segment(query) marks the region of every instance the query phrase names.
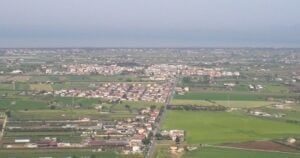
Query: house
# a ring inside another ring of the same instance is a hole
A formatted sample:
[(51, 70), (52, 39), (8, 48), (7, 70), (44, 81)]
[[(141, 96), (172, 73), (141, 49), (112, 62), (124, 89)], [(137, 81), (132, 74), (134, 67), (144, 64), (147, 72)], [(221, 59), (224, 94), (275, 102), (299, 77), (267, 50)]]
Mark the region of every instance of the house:
[(170, 130), (169, 133), (169, 135), (174, 142), (178, 136), (179, 140), (180, 138), (180, 141), (184, 141), (184, 137), (185, 135), (184, 130)]
[(13, 74), (22, 74), (24, 72), (20, 70), (14, 70), (10, 73)]
[(29, 143), (30, 141), (30, 139), (15, 139), (14, 142), (17, 143)]

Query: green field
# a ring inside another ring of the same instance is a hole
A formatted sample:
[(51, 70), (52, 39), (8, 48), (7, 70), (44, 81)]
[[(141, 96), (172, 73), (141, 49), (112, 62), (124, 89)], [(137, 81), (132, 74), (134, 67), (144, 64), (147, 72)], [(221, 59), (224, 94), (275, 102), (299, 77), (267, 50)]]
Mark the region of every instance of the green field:
[(30, 84), (30, 89), (36, 91), (52, 91), (53, 90), (51, 86), (52, 85), (46, 84)]
[(13, 90), (13, 88), (12, 84), (8, 83), (0, 83), (0, 90)]
[(33, 109), (44, 109), (48, 108), (47, 105), (47, 101), (43, 100), (42, 98), (38, 99), (33, 98), (29, 97), (17, 97), (13, 98), (1, 98), (0, 101), (0, 109), (3, 110), (9, 109), (12, 110), (16, 110)]
[(206, 106), (211, 106), (215, 104), (205, 100), (195, 100), (179, 99), (173, 99), (170, 104), (175, 105), (191, 105)]
[(234, 101), (220, 100), (214, 101), (200, 100), (196, 100), (178, 99), (173, 99), (171, 102), (172, 105), (193, 105), (204, 106), (221, 105), (226, 107), (243, 108), (250, 108), (266, 106), (274, 104), (274, 102), (266, 101), (246, 101), (240, 100)]
[(57, 108), (71, 108), (77, 105), (79, 105), (81, 109), (94, 109), (96, 105), (100, 105), (104, 106), (108, 108), (114, 104), (114, 108), (111, 110), (118, 111), (123, 111), (127, 110), (125, 107), (126, 104), (130, 106), (131, 109), (136, 110), (147, 107), (152, 105), (156, 105), (156, 107), (159, 107), (163, 105), (160, 103), (150, 102), (136, 101), (138, 102), (128, 101), (124, 101), (120, 103), (114, 103), (116, 104), (108, 103), (104, 100), (100, 98), (93, 98), (73, 97), (75, 98), (69, 97), (62, 97), (40, 96), (15, 96), (13, 97), (4, 97), (0, 98), (0, 110), (4, 110), (8, 109), (13, 110), (25, 110), (25, 109), (29, 110), (40, 109), (50, 109), (49, 104), (53, 104), (57, 105)]
[(45, 132), (38, 131), (40, 132), (32, 131), (23, 132), (17, 131), (18, 132), (7, 131), (4, 136), (2, 141), (4, 142), (2, 143), (10, 143), (14, 142), (15, 139), (22, 139), (26, 138), (29, 139), (34, 142), (37, 142), (46, 137), (54, 137), (61, 141), (63, 141), (73, 143), (80, 143), (82, 139), (82, 137), (80, 137), (81, 132), (67, 131), (43, 131)]
[(285, 153), (270, 152), (254, 151), (245, 150), (231, 149), (225, 149), (209, 147), (205, 147), (194, 151), (187, 152), (183, 157), (184, 158), (229, 158), (299, 158), (300, 156), (300, 154), (294, 153), (289, 153), (291, 154)]
[(219, 100), (214, 102), (218, 103), (216, 104), (222, 105), (226, 107), (241, 108), (250, 108), (259, 107), (268, 106), (274, 104), (274, 102), (266, 101), (221, 101)]
[(106, 119), (118, 119), (129, 118), (133, 116), (133, 114), (129, 113), (101, 113), (94, 109), (77, 109), (73, 110), (72, 109), (68, 110), (39, 110), (19, 111), (13, 111), (11, 115), (13, 115), (11, 119), (18, 120), (66, 120), (71, 119), (69, 120), (86, 118), (95, 119), (101, 119), (99, 118)]
[(187, 142), (192, 144), (203, 143), (212, 143), (239, 142), (252, 140), (269, 139), (300, 135), (300, 125), (296, 124), (292, 124), (268, 119), (263, 119), (250, 116), (244, 115), (238, 113), (220, 112), (198, 112), (176, 111), (168, 111), (164, 124), (163, 129), (184, 129), (186, 132), (186, 138)]
[(88, 82), (66, 82), (62, 83), (54, 83), (52, 86), (52, 87), (54, 90), (69, 89), (79, 89), (83, 90), (92, 89), (92, 87), (90, 87), (90, 84), (92, 83)]
[(223, 91), (219, 92), (215, 91), (201, 91), (197, 92), (191, 92), (187, 93), (184, 95), (177, 95), (176, 94), (175, 99), (197, 100), (225, 100), (244, 101), (265, 101), (268, 97), (279, 98), (297, 97), (297, 95), (295, 94), (291, 94), (271, 93), (265, 93), (245, 92), (229, 92)]

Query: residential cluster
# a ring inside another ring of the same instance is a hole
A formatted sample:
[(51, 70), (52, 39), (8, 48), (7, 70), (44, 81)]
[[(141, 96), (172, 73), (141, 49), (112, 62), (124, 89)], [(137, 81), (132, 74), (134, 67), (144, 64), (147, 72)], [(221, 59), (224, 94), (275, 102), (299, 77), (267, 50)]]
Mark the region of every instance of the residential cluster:
[[(127, 119), (106, 121), (102, 120), (92, 120), (88, 118), (82, 118), (78, 120), (44, 121), (37, 121), (34, 123), (23, 121), (22, 125), (13, 121), (6, 127), (7, 131), (39, 131), (54, 130), (67, 132), (72, 131), (76, 131), (81, 133), (80, 135), (81, 141), (76, 143), (72, 142), (62, 141), (56, 137), (46, 136), (39, 139), (34, 139), (22, 137), (13, 140), (9, 142), (4, 141), (4, 147), (9, 148), (92, 148), (100, 150), (107, 150), (118, 149), (128, 154), (133, 153), (142, 153), (145, 147), (148, 143), (153, 134), (154, 127), (159, 118), (160, 110), (156, 108), (147, 107), (139, 111), (139, 114)], [(177, 136), (183, 139), (184, 133), (179, 130), (171, 130), (169, 133), (170, 137), (175, 140)]]
[(155, 102), (164, 103), (166, 100), (171, 90), (171, 84), (169, 83), (158, 84), (156, 83), (143, 84), (139, 83), (117, 83), (114, 82), (110, 83), (105, 83), (97, 86), (95, 89), (91, 90), (69, 89), (65, 89), (59, 90), (52, 92), (45, 92), (45, 94), (53, 94), (54, 96), (69, 97), (79, 97), (98, 98), (102, 98), (110, 100), (117, 100), (140, 101), (151, 101)]
[(90, 64), (71, 64), (69, 65), (62, 65), (62, 70), (58, 71), (54, 71), (53, 69), (43, 65), (41, 67), (42, 72), (49, 75), (67, 75), (65, 74), (74, 75), (78, 75), (97, 74), (109, 76), (110, 75), (115, 75), (128, 73), (141, 74), (149, 77), (150, 80), (155, 80), (160, 81), (167, 80), (174, 77), (178, 75), (189, 76), (204, 76), (217, 77), (215, 78), (222, 77), (232, 77), (236, 76), (237, 78), (241, 74), (237, 71), (224, 71), (223, 68), (208, 68), (196, 66), (181, 65), (161, 64), (154, 64), (149, 66), (143, 65), (145, 66), (119, 66), (115, 64), (108, 65)]
[(154, 64), (156, 65), (152, 65), (145, 70), (145, 74), (149, 76), (151, 80), (166, 80), (170, 78), (177, 76), (175, 75), (190, 76), (208, 76), (212, 78), (225, 77), (237, 77), (241, 74), (237, 71), (232, 72), (230, 71), (225, 71), (221, 68), (206, 68), (197, 66), (179, 65), (159, 64)]
[[(115, 75), (120, 74), (124, 72), (132, 72), (130, 73), (138, 72), (143, 70), (143, 67), (135, 66), (128, 67), (120, 66), (119, 66), (115, 64), (111, 65), (107, 65), (89, 64), (72, 64), (70, 65), (62, 65), (65, 71), (64, 70), (64, 74), (72, 74), (81, 75), (92, 74), (111, 75)], [(47, 72), (47, 69), (46, 70)]]

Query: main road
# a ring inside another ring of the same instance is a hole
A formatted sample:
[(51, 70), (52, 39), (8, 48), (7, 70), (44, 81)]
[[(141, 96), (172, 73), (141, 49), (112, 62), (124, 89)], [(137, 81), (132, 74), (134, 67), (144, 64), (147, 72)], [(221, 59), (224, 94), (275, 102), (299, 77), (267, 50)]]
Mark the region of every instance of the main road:
[(153, 132), (153, 136), (150, 142), (149, 148), (148, 149), (145, 155), (145, 158), (153, 158), (154, 156), (155, 147), (156, 143), (156, 139), (155, 136), (157, 132), (161, 132), (160, 131), (161, 126), (164, 121), (167, 109), (167, 104), (168, 106), (170, 102), (173, 98), (175, 93), (175, 89), (177, 82), (177, 78), (173, 78), (175, 79), (171, 79), (170, 84), (171, 82), (171, 88), (169, 92), (169, 94), (167, 98), (163, 107), (163, 109), (161, 115), (159, 117), (158, 121), (155, 123)]

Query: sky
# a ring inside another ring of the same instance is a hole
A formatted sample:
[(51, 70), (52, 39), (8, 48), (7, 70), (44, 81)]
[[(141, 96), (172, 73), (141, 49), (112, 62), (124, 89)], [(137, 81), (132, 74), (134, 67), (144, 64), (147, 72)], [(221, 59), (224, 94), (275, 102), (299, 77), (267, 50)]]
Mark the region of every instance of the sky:
[(300, 0), (0, 0), (0, 47), (215, 47), (300, 47)]

